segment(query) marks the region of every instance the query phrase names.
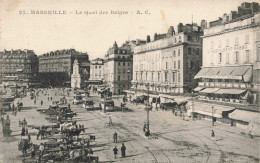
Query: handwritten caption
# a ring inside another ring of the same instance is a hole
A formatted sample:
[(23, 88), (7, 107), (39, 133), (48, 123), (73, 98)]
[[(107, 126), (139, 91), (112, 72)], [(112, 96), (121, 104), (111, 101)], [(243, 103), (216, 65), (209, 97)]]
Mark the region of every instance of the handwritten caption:
[(84, 10), (77, 10), (73, 11), (63, 10), (19, 10), (19, 15), (85, 15), (89, 16), (100, 15), (120, 15), (118, 16), (127, 15), (135, 15), (133, 14), (140, 15), (151, 15), (150, 11), (148, 10), (144, 10), (128, 11), (110, 10), (90, 10), (92, 11)]

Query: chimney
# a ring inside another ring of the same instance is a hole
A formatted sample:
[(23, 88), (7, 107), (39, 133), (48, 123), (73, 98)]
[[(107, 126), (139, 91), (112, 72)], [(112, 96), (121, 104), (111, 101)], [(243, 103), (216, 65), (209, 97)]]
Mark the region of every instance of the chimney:
[(184, 32), (183, 31), (183, 23), (179, 23), (178, 28), (178, 33)]
[(148, 43), (152, 40), (150, 40), (150, 35), (147, 35), (146, 43)]
[(203, 30), (207, 28), (207, 21), (203, 19), (202, 21), (201, 19), (201, 29)]
[(157, 33), (155, 33), (154, 36), (154, 40), (157, 40)]

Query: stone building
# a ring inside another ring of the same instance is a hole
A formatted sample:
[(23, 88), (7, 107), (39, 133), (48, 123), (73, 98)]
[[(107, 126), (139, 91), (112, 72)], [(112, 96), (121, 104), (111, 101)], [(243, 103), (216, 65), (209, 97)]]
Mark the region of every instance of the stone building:
[(133, 47), (136, 45), (136, 41), (128, 41), (125, 43), (120, 47), (119, 48), (116, 42), (115, 42), (112, 48), (110, 48), (105, 56), (104, 67), (104, 78), (106, 83), (109, 87), (111, 92), (114, 94), (120, 94), (125, 90), (129, 89), (131, 87), (133, 59), (132, 52)]
[(15, 85), (25, 87), (29, 87), (33, 85), (36, 81), (36, 78), (38, 70), (38, 60), (37, 56), (34, 52), (33, 50), (26, 50), (28, 49), (23, 50), (17, 49), (19, 50), (11, 50), (9, 51), (5, 50), (2, 52), (0, 52), (0, 78), (1, 82), (5, 85)]
[(238, 12), (233, 11), (229, 14), (224, 14), (223, 17), (215, 21), (209, 23), (209, 27), (204, 30), (203, 43), (203, 61), (202, 68), (199, 73), (195, 77), (195, 79), (199, 79), (199, 86), (194, 90), (199, 92), (199, 96), (201, 99), (232, 103), (244, 104), (249, 103), (259, 103), (260, 65), (260, 22), (259, 3), (242, 3), (242, 5), (238, 7)]
[(90, 69), (89, 55), (86, 53), (79, 52), (74, 49), (70, 49), (68, 50), (59, 50), (41, 55), (39, 57), (39, 71), (38, 80), (44, 84), (47, 85), (54, 85), (52, 86), (65, 85), (70, 86), (71, 77), (73, 69), (73, 64), (75, 59), (77, 59), (79, 64), (79, 72), (81, 76), (82, 81), (87, 80), (89, 79)]
[(193, 79), (195, 75), (199, 70), (201, 65), (202, 57), (202, 40), (200, 37), (203, 33), (201, 29), (198, 25), (194, 24), (190, 24), (184, 25), (181, 22), (178, 26), (178, 32), (175, 32), (174, 28), (171, 26), (166, 34), (155, 34), (153, 41), (150, 41), (150, 36), (147, 37), (147, 43), (139, 45), (134, 48), (133, 66), (133, 76), (132, 85), (134, 90), (143, 91), (148, 90), (155, 93), (165, 94), (169, 94), (191, 92), (193, 88), (197, 87), (197, 81)]
[(90, 77), (89, 82), (96, 83), (102, 83), (104, 79), (104, 59), (100, 58), (95, 58), (97, 59), (92, 60), (90, 64)]

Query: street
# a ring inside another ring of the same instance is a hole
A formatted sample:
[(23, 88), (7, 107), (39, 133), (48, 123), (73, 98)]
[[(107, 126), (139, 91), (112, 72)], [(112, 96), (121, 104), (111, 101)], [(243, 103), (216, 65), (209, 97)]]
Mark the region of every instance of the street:
[[(127, 102), (126, 106), (132, 110), (128, 112), (114, 112), (104, 113), (100, 111), (87, 111), (82, 108), (82, 105), (72, 105), (73, 93), (70, 93), (70, 97), (65, 96), (71, 105), (72, 110), (76, 112), (79, 116), (72, 118), (79, 124), (84, 124), (87, 133), (81, 133), (80, 137), (85, 137), (91, 134), (96, 136), (96, 140), (91, 142), (90, 144), (94, 151), (93, 155), (98, 156), (100, 162), (181, 162), (196, 162), (201, 163), (206, 162), (210, 163), (221, 162), (259, 162), (259, 136), (252, 139), (247, 135), (243, 134), (243, 130), (223, 123), (217, 123), (212, 127), (211, 121), (205, 120), (184, 121), (181, 117), (174, 116), (171, 111), (158, 111), (152, 110), (150, 113), (150, 129), (152, 136), (148, 138), (144, 136), (143, 127), (147, 113), (144, 108), (144, 105), (134, 105)], [(0, 162), (21, 162), (22, 158), (22, 153), (18, 150), (17, 143), (21, 138), (21, 129), (18, 125), (18, 121), (26, 118), (28, 125), (43, 125), (52, 124), (45, 119), (46, 115), (40, 113), (35, 110), (38, 108), (47, 108), (52, 102), (47, 100), (48, 95), (40, 94), (35, 106), (29, 96), (22, 99), (15, 99), (23, 102), (25, 108), (15, 116), (8, 112), (11, 119), (12, 138), (5, 138), (1, 137), (0, 147)], [(56, 97), (54, 93), (57, 89), (52, 89), (48, 91), (49, 96), (57, 100), (63, 96), (61, 90), (57, 92)], [(36, 130), (29, 128), (29, 132), (32, 136), (32, 142), (40, 144), (41, 140), (36, 140)], [(100, 97), (96, 94), (90, 94), (90, 98), (94, 100), (95, 106), (99, 106)], [(121, 158), (121, 145), (123, 142), (126, 147), (126, 157)], [(113, 144), (113, 134), (116, 130), (118, 134), (118, 142)], [(117, 159), (114, 158), (113, 149), (116, 145), (119, 151)], [(114, 98), (116, 106), (120, 106), (123, 98)], [(213, 129), (215, 133), (215, 141), (211, 140), (211, 132)], [(109, 126), (109, 116), (112, 120), (114, 126)], [(43, 106), (40, 106), (40, 100), (43, 100)]]

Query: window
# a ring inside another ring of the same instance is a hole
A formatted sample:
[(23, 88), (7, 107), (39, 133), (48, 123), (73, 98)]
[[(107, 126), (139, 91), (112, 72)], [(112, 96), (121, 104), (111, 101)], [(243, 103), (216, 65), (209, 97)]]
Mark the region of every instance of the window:
[(229, 64), (229, 53), (226, 53), (226, 63)]
[(151, 75), (151, 79), (153, 82), (153, 72)]
[(173, 57), (177, 56), (176, 55), (176, 51), (174, 49), (173, 51)]
[(219, 48), (223, 47), (222, 46), (222, 42), (223, 41), (219, 40)]
[(172, 77), (172, 82), (175, 82), (175, 80), (176, 76), (175, 78), (176, 73), (173, 72)]
[(188, 41), (192, 41), (192, 36), (188, 36)]
[(249, 57), (249, 50), (246, 50), (245, 53), (245, 62), (248, 63), (249, 63), (250, 58)]
[(178, 49), (178, 56), (180, 56), (180, 49)]
[(249, 42), (249, 35), (246, 35), (245, 38), (245, 44), (248, 44)]
[(147, 72), (146, 75), (146, 81), (148, 77), (148, 76)]
[(126, 64), (129, 66), (130, 66), (130, 63)]
[(180, 82), (180, 73), (178, 73), (178, 82)]
[(97, 69), (97, 66), (94, 67)]
[(128, 80), (130, 80), (130, 76), (128, 74)]
[(191, 48), (188, 48), (188, 54), (191, 54)]
[(165, 82), (167, 82), (167, 73), (165, 73)]
[(120, 75), (118, 75), (118, 81), (120, 81)]
[(136, 72), (136, 81), (137, 79), (138, 74)]
[(239, 54), (238, 50), (235, 54), (235, 62), (238, 63), (239, 63)]
[(123, 62), (123, 66), (125, 66), (125, 62)]
[(199, 48), (198, 47), (196, 53), (198, 56), (200, 52)]
[(180, 69), (180, 60), (178, 60), (178, 69)]
[(160, 73), (158, 73), (158, 83), (160, 80)]
[(219, 53), (219, 63), (223, 62), (222, 61), (222, 53)]
[(166, 69), (168, 69), (168, 62), (166, 62)]
[(229, 39), (226, 39), (226, 47), (229, 47)]
[(119, 61), (118, 66), (120, 66), (120, 62)]
[(176, 69), (176, 61), (174, 61), (174, 69)]
[(179, 43), (181, 43), (182, 39), (180, 35), (179, 38)]
[(235, 45), (238, 45), (239, 43), (239, 37), (237, 35), (235, 38)]

